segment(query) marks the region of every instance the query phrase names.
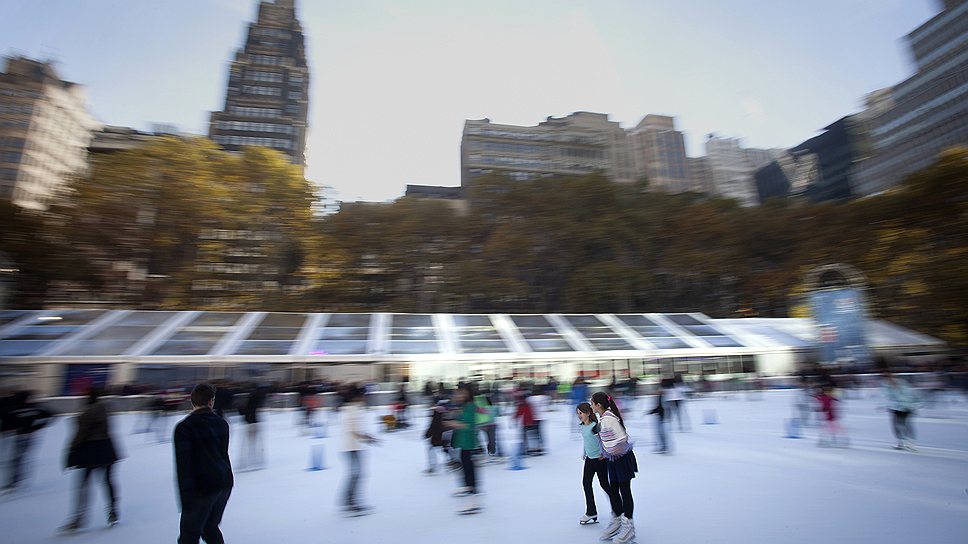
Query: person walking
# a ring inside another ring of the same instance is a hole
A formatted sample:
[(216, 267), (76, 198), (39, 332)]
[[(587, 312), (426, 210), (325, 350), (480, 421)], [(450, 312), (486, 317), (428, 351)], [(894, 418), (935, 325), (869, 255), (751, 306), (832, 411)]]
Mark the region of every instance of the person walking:
[(197, 544), (200, 538), (209, 544), (224, 544), (224, 539), (219, 526), (234, 484), (232, 469), (228, 452), (230, 432), (228, 423), (213, 410), (217, 393), (214, 386), (207, 384), (198, 384), (191, 393), (192, 412), (176, 425), (173, 436), (176, 473), (181, 510), (179, 544)]
[(10, 456), (10, 463), (8, 480), (3, 490), (6, 493), (14, 491), (25, 478), (28, 453), (33, 443), (34, 433), (44, 427), (52, 419), (52, 414), (31, 401), (31, 392), (24, 390), (14, 395), (11, 406), (5, 415), (5, 423), (12, 435), (12, 450)]
[(584, 401), (576, 409), (580, 422), (579, 429), (583, 439), (583, 455), (584, 463), (582, 483), (585, 497), (586, 508), (585, 513), (578, 521), (582, 525), (598, 523), (598, 517), (593, 488), (593, 479), (597, 475), (600, 485), (610, 499), (613, 517), (618, 517), (622, 505), (615, 500), (609, 483), (607, 465), (602, 451), (601, 442), (598, 436), (599, 432), (599, 423), (590, 404)]
[(368, 506), (361, 505), (358, 500), (359, 483), (363, 478), (363, 444), (373, 444), (377, 442), (375, 438), (364, 431), (363, 427), (364, 395), (363, 389), (352, 385), (346, 392), (346, 401), (341, 409), (341, 420), (342, 450), (348, 462), (349, 471), (343, 494), (343, 510), (345, 514), (352, 516), (368, 514), (373, 509)]
[(632, 521), (633, 517), (634, 503), (631, 490), (631, 481), (638, 469), (634, 451), (619, 408), (612, 396), (604, 392), (597, 392), (592, 396), (591, 403), (593, 410), (599, 417), (600, 432), (599, 436), (606, 461), (612, 501), (615, 506), (615, 515), (603, 534), (601, 540), (613, 539), (615, 543), (626, 544), (635, 540), (635, 529)]
[(913, 389), (904, 381), (895, 377), (891, 372), (884, 372), (884, 389), (888, 404), (888, 410), (891, 414), (893, 431), (898, 442), (894, 447), (899, 450), (903, 449), (914, 452), (918, 450), (914, 444), (914, 430), (910, 420), (919, 405), (919, 398)]
[(69, 522), (60, 528), (60, 532), (72, 532), (82, 528), (86, 512), (89, 480), (95, 470), (103, 470), (104, 482), (109, 502), (107, 521), (109, 525), (116, 525), (119, 521), (116, 488), (112, 480), (112, 467), (120, 458), (111, 436), (107, 403), (100, 401), (101, 391), (96, 385), (90, 389), (85, 410), (77, 418), (77, 428), (70, 444), (65, 468), (76, 468), (81, 471), (76, 492), (75, 514)]

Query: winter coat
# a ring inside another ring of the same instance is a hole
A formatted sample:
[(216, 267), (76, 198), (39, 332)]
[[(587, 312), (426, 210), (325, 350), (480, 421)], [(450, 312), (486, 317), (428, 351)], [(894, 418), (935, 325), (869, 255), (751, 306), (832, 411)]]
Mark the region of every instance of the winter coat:
[(176, 425), (173, 439), (177, 481), (180, 500), (183, 508), (193, 499), (208, 496), (222, 490), (232, 488), (234, 481), (228, 451), (230, 430), (227, 422), (208, 408), (202, 408), (194, 411)]
[(446, 445), (443, 436), (445, 430), (443, 422), (444, 418), (444, 410), (440, 408), (434, 408), (430, 424), (425, 433), (424, 438), (430, 440), (431, 445), (437, 447)]
[(66, 467), (89, 468), (108, 466), (120, 459), (110, 434), (108, 411), (106, 403), (102, 402), (95, 402), (87, 406), (82, 414), (77, 417), (77, 429), (69, 447)]

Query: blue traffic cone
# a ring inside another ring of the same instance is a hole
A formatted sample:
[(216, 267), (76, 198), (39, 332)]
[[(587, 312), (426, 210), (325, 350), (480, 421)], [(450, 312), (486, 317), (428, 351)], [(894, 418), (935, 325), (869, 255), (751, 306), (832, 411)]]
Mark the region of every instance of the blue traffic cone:
[(704, 425), (709, 425), (718, 424), (718, 420), (716, 411), (711, 409), (707, 409), (703, 411), (704, 420), (703, 421)]
[(324, 465), (324, 448), (323, 444), (313, 444), (310, 448), (310, 466), (306, 469), (309, 471), (319, 471), (327, 469)]
[(800, 424), (799, 419), (796, 418), (786, 419), (786, 433), (785, 438), (792, 439), (799, 439), (803, 437), (800, 434)]
[(524, 443), (519, 443), (517, 448), (513, 448), (512, 451), (511, 462), (509, 466), (509, 470), (523, 470), (528, 467), (524, 466), (522, 460), (524, 452)]

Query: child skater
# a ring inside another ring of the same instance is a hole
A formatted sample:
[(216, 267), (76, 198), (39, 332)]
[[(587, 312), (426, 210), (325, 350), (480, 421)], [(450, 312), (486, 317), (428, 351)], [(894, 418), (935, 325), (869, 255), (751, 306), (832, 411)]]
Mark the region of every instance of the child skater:
[(599, 436), (606, 461), (609, 482), (611, 491), (610, 498), (613, 502), (614, 517), (602, 535), (602, 540), (612, 539), (616, 544), (627, 544), (635, 540), (635, 530), (632, 520), (634, 504), (631, 489), (631, 481), (638, 469), (632, 445), (626, 430), (620, 410), (612, 397), (604, 392), (596, 392), (592, 397), (591, 406), (600, 419), (600, 429)]
[(602, 453), (601, 443), (599, 437), (599, 423), (589, 403), (583, 402), (577, 406), (577, 414), (581, 422), (579, 426), (584, 444), (583, 454), (584, 466), (582, 483), (584, 490), (586, 505), (586, 512), (578, 521), (582, 525), (597, 523), (598, 517), (593, 488), (593, 479), (597, 474), (600, 485), (609, 497), (612, 503), (613, 517), (617, 517), (621, 507), (612, 497), (613, 496), (609, 483), (606, 461)]
[(839, 422), (839, 416), (837, 407), (835, 403), (841, 402), (834, 396), (832, 387), (825, 384), (817, 398), (819, 404), (819, 408), (823, 415), (823, 427), (821, 430), (818, 445), (822, 447), (833, 446), (846, 446), (850, 443)]

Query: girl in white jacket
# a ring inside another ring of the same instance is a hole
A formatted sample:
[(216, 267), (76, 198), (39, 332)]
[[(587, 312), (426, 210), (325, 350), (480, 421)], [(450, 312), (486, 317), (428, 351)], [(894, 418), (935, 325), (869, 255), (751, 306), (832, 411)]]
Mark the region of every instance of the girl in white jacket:
[(638, 469), (631, 442), (627, 433), (621, 413), (614, 399), (608, 393), (598, 392), (592, 396), (592, 408), (599, 417), (600, 430), (599, 435), (607, 465), (609, 482), (615, 505), (622, 508), (615, 512), (616, 516), (608, 526), (600, 540), (614, 539), (613, 543), (624, 544), (634, 541), (635, 531), (632, 521), (634, 505), (631, 490), (631, 481)]

